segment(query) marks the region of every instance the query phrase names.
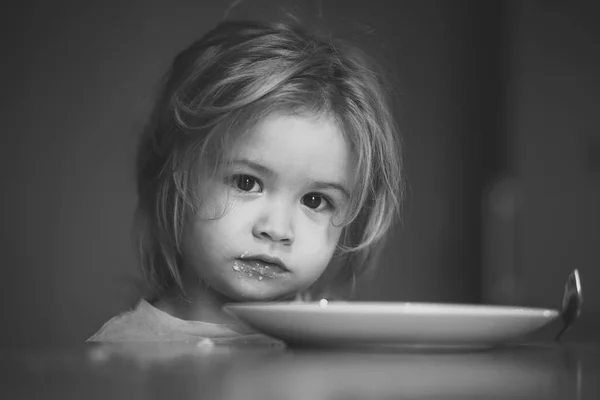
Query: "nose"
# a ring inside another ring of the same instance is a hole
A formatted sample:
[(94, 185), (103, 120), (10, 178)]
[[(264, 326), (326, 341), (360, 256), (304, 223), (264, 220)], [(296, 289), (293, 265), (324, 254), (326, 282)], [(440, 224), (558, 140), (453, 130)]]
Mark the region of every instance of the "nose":
[(265, 205), (264, 210), (255, 223), (253, 229), (253, 235), (260, 239), (266, 239), (271, 241), (290, 245), (294, 242), (293, 215), (293, 210), (281, 201), (275, 201)]

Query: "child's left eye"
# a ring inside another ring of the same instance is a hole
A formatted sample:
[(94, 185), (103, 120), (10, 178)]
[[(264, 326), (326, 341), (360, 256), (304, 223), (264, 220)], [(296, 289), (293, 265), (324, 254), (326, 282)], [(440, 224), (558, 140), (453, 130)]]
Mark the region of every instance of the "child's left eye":
[[(258, 179), (255, 178), (249, 175), (241, 174), (232, 176), (232, 182), (236, 187), (238, 189), (245, 192), (261, 192), (262, 190), (259, 183)], [(252, 190), (256, 188), (257, 186), (257, 190)]]
[(325, 210), (323, 209), (331, 208), (332, 204), (324, 196), (317, 193), (310, 193), (302, 196), (302, 203), (306, 206), (318, 212)]

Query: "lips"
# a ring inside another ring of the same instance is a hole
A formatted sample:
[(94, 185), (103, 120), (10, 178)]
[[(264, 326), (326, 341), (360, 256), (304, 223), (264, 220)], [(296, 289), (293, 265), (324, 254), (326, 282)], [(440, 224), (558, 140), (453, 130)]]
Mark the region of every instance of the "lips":
[(261, 263), (270, 265), (274, 267), (277, 267), (285, 271), (289, 271), (288, 269), (283, 262), (283, 261), (278, 258), (269, 256), (267, 255), (256, 255), (248, 258), (244, 258), (243, 261), (253, 261)]
[(242, 273), (250, 277), (258, 280), (279, 278), (287, 275), (289, 271), (283, 262), (277, 258), (261, 255), (245, 258), (235, 259), (232, 267), (234, 271)]

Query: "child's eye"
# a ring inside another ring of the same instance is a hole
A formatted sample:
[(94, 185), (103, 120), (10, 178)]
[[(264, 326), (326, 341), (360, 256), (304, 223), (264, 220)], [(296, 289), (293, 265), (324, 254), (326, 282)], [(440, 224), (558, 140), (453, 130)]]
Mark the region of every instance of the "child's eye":
[(324, 211), (325, 209), (332, 208), (332, 203), (322, 195), (315, 193), (310, 193), (302, 196), (302, 203), (306, 206), (318, 212)]
[(262, 189), (259, 183), (258, 179), (255, 178), (249, 175), (241, 174), (237, 174), (232, 177), (232, 184), (234, 184), (236, 188), (242, 191), (247, 192), (261, 192)]

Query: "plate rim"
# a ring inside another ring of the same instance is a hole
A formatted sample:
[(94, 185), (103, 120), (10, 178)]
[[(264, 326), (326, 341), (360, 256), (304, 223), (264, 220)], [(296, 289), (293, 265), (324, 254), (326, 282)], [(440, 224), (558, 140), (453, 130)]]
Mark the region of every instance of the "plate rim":
[(560, 311), (556, 309), (507, 305), (498, 305), (454, 303), (417, 302), (343, 301), (331, 301), (324, 305), (320, 305), (319, 301), (301, 302), (296, 301), (276, 302), (269, 302), (247, 301), (249, 302), (225, 303), (222, 308), (227, 311), (234, 312), (238, 310), (259, 309), (270, 311), (284, 310), (298, 313), (309, 312), (348, 314), (357, 313), (382, 314), (445, 315), (453, 315), (460, 314), (464, 316), (488, 315), (501, 316), (511, 316), (520, 315), (526, 317), (539, 316), (549, 318), (554, 318), (560, 316)]

